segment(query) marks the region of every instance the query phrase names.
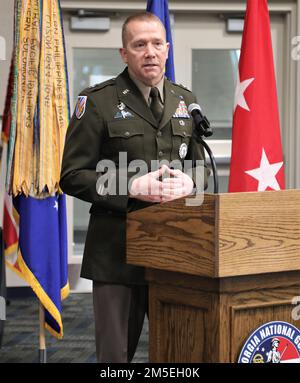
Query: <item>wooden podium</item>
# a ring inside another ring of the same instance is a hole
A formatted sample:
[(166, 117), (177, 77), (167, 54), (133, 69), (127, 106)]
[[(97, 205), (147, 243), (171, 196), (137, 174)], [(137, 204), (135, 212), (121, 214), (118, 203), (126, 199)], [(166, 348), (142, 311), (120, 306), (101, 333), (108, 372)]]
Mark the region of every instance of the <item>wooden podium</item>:
[(292, 320), (292, 310), (296, 307), (292, 302), (293, 297), (300, 296), (300, 190), (219, 194), (206, 194), (201, 206), (187, 207), (183, 199), (164, 204), (155, 205), (129, 214), (127, 222), (127, 263), (146, 267), (146, 278), (149, 282), (149, 300), (150, 304), (149, 323), (150, 339), (149, 362), (236, 362), (243, 345), (250, 334), (262, 324), (272, 321), (286, 321), (300, 328), (300, 321)]

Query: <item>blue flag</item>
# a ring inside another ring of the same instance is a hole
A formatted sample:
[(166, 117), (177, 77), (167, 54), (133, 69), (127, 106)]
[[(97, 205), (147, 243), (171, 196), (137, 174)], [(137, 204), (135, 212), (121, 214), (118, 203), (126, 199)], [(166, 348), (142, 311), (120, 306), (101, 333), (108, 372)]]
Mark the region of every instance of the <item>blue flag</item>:
[[(61, 301), (69, 294), (67, 255), (66, 196), (60, 193), (59, 184), (61, 159), (63, 151), (65, 134), (70, 116), (67, 68), (61, 10), (59, 0), (28, 1), (24, 0), (15, 0), (15, 21), (13, 63), (8, 90), (4, 122), (5, 134), (9, 144), (7, 169), (8, 189), (4, 201), (4, 236), (6, 264), (32, 287), (45, 311), (45, 326), (56, 338), (62, 338), (63, 333)], [(24, 88), (23, 83), (29, 85)]]
[(64, 193), (51, 198), (39, 199), (20, 195), (14, 198), (14, 206), (20, 218), (19, 227), (19, 248), (17, 265), (23, 277), (28, 281), (45, 308), (45, 316), (46, 328), (56, 337), (61, 338), (63, 334), (62, 328), (61, 311), (61, 300), (67, 296), (69, 291), (68, 280), (67, 249), (66, 201)]
[(167, 40), (170, 44), (169, 52), (168, 57), (166, 64), (166, 70), (165, 74), (168, 79), (175, 82), (174, 58), (173, 60), (173, 46), (171, 32), (169, 15), (168, 4), (168, 0), (147, 0), (147, 11), (152, 13), (159, 17), (161, 21), (165, 27), (166, 31), (166, 36)]

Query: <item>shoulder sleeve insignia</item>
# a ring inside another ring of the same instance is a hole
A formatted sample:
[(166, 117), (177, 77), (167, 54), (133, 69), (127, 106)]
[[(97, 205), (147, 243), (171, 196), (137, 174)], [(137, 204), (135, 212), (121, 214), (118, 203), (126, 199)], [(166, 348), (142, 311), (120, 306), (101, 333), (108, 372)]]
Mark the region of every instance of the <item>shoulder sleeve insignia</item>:
[(84, 115), (86, 106), (87, 96), (78, 96), (77, 104), (76, 105), (75, 110), (75, 114), (77, 118), (78, 119), (82, 119), (80, 118)]

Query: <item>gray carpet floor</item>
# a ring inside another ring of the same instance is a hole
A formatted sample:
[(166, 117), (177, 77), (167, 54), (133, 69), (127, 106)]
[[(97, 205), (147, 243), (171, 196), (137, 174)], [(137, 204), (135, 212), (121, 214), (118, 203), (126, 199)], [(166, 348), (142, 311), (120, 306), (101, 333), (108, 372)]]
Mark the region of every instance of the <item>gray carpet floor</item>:
[[(52, 336), (47, 332), (46, 338), (47, 356), (47, 363), (96, 363), (94, 336), (94, 325), (92, 299), (92, 294), (84, 293), (85, 294), (73, 293), (63, 303), (63, 315), (64, 336), (62, 340), (58, 340)], [(38, 313), (38, 302), (36, 298), (25, 298), (11, 299), (6, 312), (6, 320), (4, 326), (2, 346), (0, 350), (0, 363), (38, 363), (39, 332)], [(141, 363), (148, 362), (148, 322), (146, 317), (136, 354), (133, 360), (134, 363)]]

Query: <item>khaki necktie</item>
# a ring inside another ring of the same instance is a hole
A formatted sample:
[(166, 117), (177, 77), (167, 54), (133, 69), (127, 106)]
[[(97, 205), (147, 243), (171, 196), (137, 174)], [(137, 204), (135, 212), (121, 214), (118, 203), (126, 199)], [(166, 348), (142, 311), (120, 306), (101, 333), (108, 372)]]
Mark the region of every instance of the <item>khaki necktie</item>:
[(150, 108), (154, 116), (158, 123), (159, 123), (162, 117), (163, 109), (163, 107), (160, 102), (159, 97), (159, 92), (158, 88), (154, 87), (152, 87), (150, 93), (151, 101)]

